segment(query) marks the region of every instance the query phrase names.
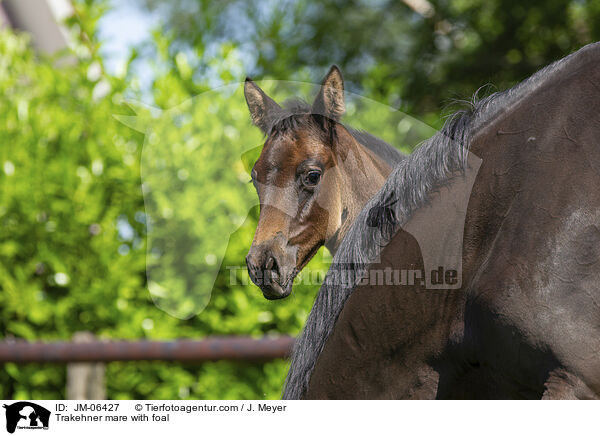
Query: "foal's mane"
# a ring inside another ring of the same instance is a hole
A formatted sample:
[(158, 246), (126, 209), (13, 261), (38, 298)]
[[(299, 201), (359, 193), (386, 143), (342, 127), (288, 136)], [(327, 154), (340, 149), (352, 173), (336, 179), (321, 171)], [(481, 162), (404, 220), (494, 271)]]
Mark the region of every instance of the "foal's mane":
[[(517, 106), (523, 98), (551, 80), (560, 80), (561, 74), (587, 60), (600, 45), (596, 43), (588, 46), (542, 69), (520, 84), (506, 91), (495, 93), (479, 101), (476, 94), (468, 109), (460, 111), (449, 117), (441, 131), (426, 141), (413, 153), (397, 165), (382, 188), (365, 206), (347, 233), (333, 259), (332, 265), (318, 294), (303, 331), (296, 341), (292, 352), (290, 370), (286, 379), (283, 399), (301, 399), (306, 392), (312, 371), (345, 303), (369, 265), (416, 210), (426, 204), (429, 195), (448, 182), (449, 174), (464, 171), (471, 141), (497, 118)], [(341, 281), (340, 272), (348, 272)]]

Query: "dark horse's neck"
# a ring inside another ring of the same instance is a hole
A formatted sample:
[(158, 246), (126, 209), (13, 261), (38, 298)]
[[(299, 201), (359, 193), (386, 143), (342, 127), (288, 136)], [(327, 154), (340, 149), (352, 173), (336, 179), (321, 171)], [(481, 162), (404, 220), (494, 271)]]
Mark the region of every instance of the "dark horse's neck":
[[(548, 186), (570, 187), (575, 182), (568, 171), (560, 171), (560, 164), (549, 169), (550, 162), (575, 162), (566, 145), (582, 145), (570, 137), (578, 130), (567, 131), (569, 113), (585, 114), (570, 93), (594, 108), (594, 100), (578, 94), (582, 88), (592, 97), (600, 80), (574, 74), (578, 68), (592, 76), (600, 56), (600, 45), (584, 49), (544, 69), (511, 90), (493, 95), (474, 104), (472, 110), (458, 114), (450, 120), (443, 129), (397, 166), (377, 195), (365, 205), (339, 247), (326, 281), (320, 290), (302, 335), (296, 340), (284, 395), (284, 399), (297, 399), (306, 396), (316, 363), (338, 372), (321, 370), (323, 385), (352, 385), (353, 381), (362, 376), (364, 391), (353, 390), (355, 396), (369, 397), (371, 392), (389, 392), (401, 397), (403, 392), (386, 389), (399, 380), (392, 365), (414, 372), (406, 376), (412, 386), (423, 386), (427, 397), (440, 386), (432, 372), (421, 372), (418, 366), (427, 356), (407, 353), (407, 345), (423, 345), (422, 349), (411, 348), (417, 353), (428, 347), (428, 353), (445, 343), (463, 340), (459, 337), (450, 337), (451, 329), (461, 324), (459, 311), (464, 311), (464, 291), (440, 292), (418, 289), (391, 287), (396, 292), (386, 292), (385, 286), (359, 286), (359, 281), (375, 261), (401, 269), (422, 269), (422, 250), (404, 229), (417, 214), (425, 212), (433, 194), (468, 167), (469, 149), (483, 160), (471, 198), (464, 231), (463, 286), (468, 289), (490, 249), (508, 211), (527, 211), (532, 199), (540, 202), (539, 213), (541, 219), (556, 222), (560, 213), (553, 214), (549, 207), (556, 198), (548, 198)], [(542, 233), (533, 226), (541, 224), (524, 214), (512, 223), (528, 223), (529, 233), (517, 227), (512, 234), (523, 238)], [(543, 102), (553, 110), (552, 101), (562, 101), (562, 110), (542, 115), (536, 106)], [(542, 138), (563, 138), (563, 142), (540, 152)], [(560, 180), (538, 178), (536, 184), (526, 185), (532, 171), (538, 171), (540, 176), (562, 176)], [(333, 336), (334, 326), (344, 319), (345, 333)], [(580, 163), (577, 174), (587, 174), (594, 165)], [(443, 243), (445, 235), (431, 227), (432, 236)], [(337, 267), (352, 267), (342, 281)], [(574, 194), (561, 205), (580, 198), (586, 187), (577, 185), (581, 190), (579, 197)], [(362, 287), (370, 292), (362, 292), (362, 297), (354, 298), (353, 291)], [(374, 330), (378, 321), (392, 330), (384, 331)], [(376, 305), (366, 304), (381, 293), (385, 293)], [(367, 341), (373, 341), (373, 354), (363, 348)], [(591, 156), (598, 156), (597, 147), (584, 149)], [(512, 207), (518, 192), (523, 205)], [(561, 121), (553, 125), (541, 124), (548, 119)], [(531, 190), (531, 198), (523, 194), (524, 186)], [(432, 338), (440, 341), (436, 344), (424, 343)], [(354, 304), (345, 304), (352, 294)], [(352, 358), (359, 366), (347, 365)], [(322, 354), (326, 343), (329, 351)], [(388, 257), (384, 251), (389, 243)], [(577, 160), (586, 154), (578, 153)]]

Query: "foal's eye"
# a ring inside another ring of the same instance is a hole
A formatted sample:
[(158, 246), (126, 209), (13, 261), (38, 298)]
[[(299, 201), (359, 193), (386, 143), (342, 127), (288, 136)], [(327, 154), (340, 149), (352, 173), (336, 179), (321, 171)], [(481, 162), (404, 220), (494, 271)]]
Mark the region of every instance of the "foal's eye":
[(312, 170), (305, 175), (303, 179), (304, 185), (308, 187), (312, 187), (316, 186), (319, 182), (320, 181), (321, 175), (320, 171)]

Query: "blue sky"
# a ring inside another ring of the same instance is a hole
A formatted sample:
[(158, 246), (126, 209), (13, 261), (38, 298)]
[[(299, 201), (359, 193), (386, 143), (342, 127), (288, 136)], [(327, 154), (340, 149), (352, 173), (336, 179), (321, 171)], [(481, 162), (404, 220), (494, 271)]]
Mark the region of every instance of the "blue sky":
[[(105, 61), (105, 67), (110, 74), (118, 75), (129, 57), (131, 48), (145, 41), (150, 41), (152, 37), (151, 32), (161, 26), (161, 15), (157, 12), (151, 13), (141, 7), (139, 0), (110, 0), (111, 9), (98, 21), (98, 36), (102, 44), (101, 53)], [(138, 58), (135, 63), (133, 73), (139, 79), (143, 95), (150, 96), (143, 92), (150, 89), (154, 72), (151, 58)], [(246, 68), (253, 65), (254, 61), (251, 50), (242, 50), (237, 53)], [(223, 85), (216, 71), (214, 78), (208, 70), (208, 83), (215, 87)], [(206, 49), (207, 54), (218, 49), (218, 42), (213, 45), (208, 45)], [(234, 71), (236, 77), (243, 81), (244, 76), (243, 71)], [(153, 104), (148, 97), (147, 104)]]
[(152, 30), (158, 23), (158, 19), (137, 6), (137, 2), (133, 1), (119, 1), (113, 0), (111, 3), (112, 9), (102, 17), (98, 24), (99, 36), (103, 43), (101, 52), (105, 59), (106, 63), (106, 68), (112, 73), (116, 73), (123, 64), (128, 58), (130, 48), (149, 38)]

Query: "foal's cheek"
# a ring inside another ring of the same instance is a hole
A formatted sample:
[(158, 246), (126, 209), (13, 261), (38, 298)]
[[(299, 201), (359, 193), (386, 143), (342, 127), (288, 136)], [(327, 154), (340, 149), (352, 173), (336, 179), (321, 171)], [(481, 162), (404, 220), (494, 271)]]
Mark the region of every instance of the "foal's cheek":
[(328, 179), (330, 180), (324, 180), (319, 190), (317, 203), (321, 206), (322, 209), (320, 219), (325, 237), (328, 239), (334, 235), (339, 229), (341, 225), (342, 209), (343, 202), (341, 196), (340, 188), (336, 180)]
[[(322, 203), (315, 198), (311, 210), (311, 214), (308, 220), (312, 223), (310, 232), (312, 232), (311, 239), (317, 241), (325, 241), (331, 237), (336, 232), (339, 227), (335, 224), (339, 219), (335, 203)], [(322, 207), (321, 204), (326, 204), (326, 207)]]

